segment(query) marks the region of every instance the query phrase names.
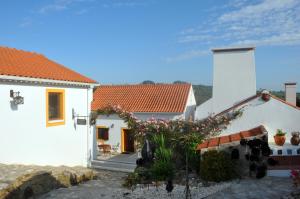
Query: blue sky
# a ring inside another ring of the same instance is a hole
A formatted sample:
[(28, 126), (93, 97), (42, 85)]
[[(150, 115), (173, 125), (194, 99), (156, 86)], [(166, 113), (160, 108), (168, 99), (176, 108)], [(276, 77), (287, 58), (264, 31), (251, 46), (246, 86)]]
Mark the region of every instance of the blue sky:
[(38, 52), (58, 62), (90, 77), (104, 84), (138, 83), (148, 79), (158, 82), (172, 82), (176, 80), (182, 80), (197, 84), (212, 85), (212, 55), (209, 49), (221, 46), (256, 45), (256, 56), (257, 88), (282, 90), (284, 81), (297, 81), (300, 85), (300, 0), (294, 0), (152, 0), (28, 0), (24, 1), (16, 0), (3, 0), (0, 4), (0, 45)]

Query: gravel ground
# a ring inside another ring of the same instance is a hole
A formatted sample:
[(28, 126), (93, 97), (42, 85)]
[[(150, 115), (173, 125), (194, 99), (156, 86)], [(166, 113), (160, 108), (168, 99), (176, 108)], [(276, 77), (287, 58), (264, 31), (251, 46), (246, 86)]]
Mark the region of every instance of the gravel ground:
[[(127, 175), (123, 173), (104, 171), (99, 171), (98, 176), (99, 178), (77, 186), (55, 190), (38, 198), (41, 199), (48, 199), (52, 198), (63, 199), (114, 199), (120, 198), (129, 199), (152, 199), (165, 198), (180, 199), (184, 198), (184, 186), (176, 185), (172, 193), (168, 195), (163, 184), (157, 188), (153, 186), (147, 187), (136, 186), (138, 187), (132, 191), (122, 187), (123, 178)], [(296, 189), (292, 186), (291, 179), (287, 178), (266, 177), (266, 178), (260, 180), (252, 179), (237, 180), (230, 182), (214, 184), (208, 187), (204, 187), (200, 184), (199, 187), (192, 187), (191, 192), (192, 198), (200, 198), (219, 199), (236, 198), (240, 199), (247, 198), (256, 199), (269, 198), (271, 199), (282, 198), (290, 194), (290, 193)]]

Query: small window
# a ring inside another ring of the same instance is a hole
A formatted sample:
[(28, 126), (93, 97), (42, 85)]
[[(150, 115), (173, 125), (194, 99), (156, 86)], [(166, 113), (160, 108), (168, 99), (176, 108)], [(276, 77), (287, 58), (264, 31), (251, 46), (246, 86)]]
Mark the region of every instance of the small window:
[(109, 129), (107, 128), (97, 128), (97, 139), (104, 140), (106, 141), (109, 140)]
[(50, 126), (61, 125), (65, 123), (64, 114), (64, 107), (65, 109), (64, 100), (64, 90), (60, 89), (47, 89), (46, 94), (46, 116), (47, 126)]
[(279, 150), (277, 151), (278, 155), (282, 155), (282, 150)]
[(288, 155), (292, 155), (292, 149), (287, 149), (287, 153)]

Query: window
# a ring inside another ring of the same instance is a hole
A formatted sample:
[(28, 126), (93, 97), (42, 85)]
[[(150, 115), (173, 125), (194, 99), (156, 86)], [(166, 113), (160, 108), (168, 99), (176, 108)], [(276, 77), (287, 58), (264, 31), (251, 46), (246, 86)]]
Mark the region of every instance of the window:
[(106, 141), (109, 140), (109, 129), (107, 128), (102, 127), (98, 127), (97, 130), (97, 139), (104, 140)]
[(62, 125), (65, 124), (65, 113), (64, 115), (65, 110), (65, 106), (64, 102), (65, 96), (64, 90), (60, 89), (47, 89), (46, 92), (46, 123), (47, 127), (50, 126)]

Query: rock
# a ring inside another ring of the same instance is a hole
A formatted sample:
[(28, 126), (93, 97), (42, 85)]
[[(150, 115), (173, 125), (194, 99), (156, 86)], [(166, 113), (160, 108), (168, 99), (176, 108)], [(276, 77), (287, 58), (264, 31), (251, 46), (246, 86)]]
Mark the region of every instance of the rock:
[(0, 199), (25, 199), (37, 196), (58, 188), (65, 187), (69, 187), (84, 182), (88, 180), (94, 179), (94, 174), (92, 170), (86, 168), (80, 167), (42, 167), (34, 166), (12, 165), (6, 165), (0, 164)]

